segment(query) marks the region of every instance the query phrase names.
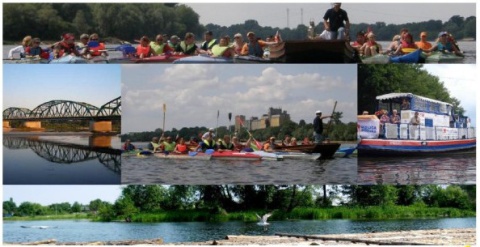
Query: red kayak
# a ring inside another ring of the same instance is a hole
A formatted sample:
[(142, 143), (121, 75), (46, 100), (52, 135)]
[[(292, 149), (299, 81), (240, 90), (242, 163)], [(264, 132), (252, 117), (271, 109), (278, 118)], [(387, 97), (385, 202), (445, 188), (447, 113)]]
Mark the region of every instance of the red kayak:
[(137, 58), (131, 59), (132, 62), (137, 63), (171, 63), (176, 60), (180, 58), (186, 57), (189, 55), (157, 55), (159, 56), (154, 56), (141, 59)]
[(239, 160), (258, 161), (262, 159), (262, 157), (261, 156), (256, 154), (250, 153), (244, 153), (232, 151), (216, 151), (211, 155), (211, 159), (224, 160)]

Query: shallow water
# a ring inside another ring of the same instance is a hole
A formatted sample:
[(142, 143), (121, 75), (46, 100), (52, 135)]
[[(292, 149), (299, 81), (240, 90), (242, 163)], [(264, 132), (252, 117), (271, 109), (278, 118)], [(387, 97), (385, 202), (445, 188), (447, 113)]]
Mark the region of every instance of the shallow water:
[[(166, 243), (177, 242), (193, 242), (222, 239), (227, 235), (273, 235), (279, 232), (294, 234), (304, 234), (308, 235), (321, 234), (361, 233), (370, 232), (437, 229), (458, 228), (476, 228), (475, 218), (444, 218), (438, 219), (394, 220), (373, 221), (369, 220), (309, 220), (287, 221), (271, 221), (269, 226), (265, 229), (254, 222), (235, 222), (213, 223), (206, 222), (164, 223), (132, 223), (110, 222), (112, 223), (67, 220), (49, 221), (3, 221), (3, 242), (27, 242), (51, 239), (55, 239), (60, 242), (112, 241), (125, 240), (162, 238)], [(20, 226), (49, 226), (53, 228), (42, 229), (34, 228), (24, 228)]]

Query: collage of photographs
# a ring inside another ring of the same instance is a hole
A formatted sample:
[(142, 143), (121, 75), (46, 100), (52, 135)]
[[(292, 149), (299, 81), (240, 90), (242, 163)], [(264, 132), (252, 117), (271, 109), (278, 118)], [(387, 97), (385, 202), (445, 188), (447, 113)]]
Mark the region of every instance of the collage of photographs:
[(476, 1), (459, 3), (223, 3), (105, 2), (101, 3), (17, 2), (3, 3), (3, 77), (2, 186), (3, 200), (2, 245), (248, 245), (252, 246), (367, 245), (421, 245), (476, 246), (476, 107), (477, 103), (476, 30)]

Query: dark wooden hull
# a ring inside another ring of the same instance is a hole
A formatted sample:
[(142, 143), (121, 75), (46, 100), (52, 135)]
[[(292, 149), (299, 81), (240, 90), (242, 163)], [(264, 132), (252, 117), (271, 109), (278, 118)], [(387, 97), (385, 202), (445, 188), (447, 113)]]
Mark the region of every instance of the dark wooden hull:
[(290, 63), (361, 63), (358, 51), (353, 48), (347, 40), (306, 40), (294, 41), (290, 40), (279, 43), (279, 44), (270, 46), (270, 58), (273, 62)]
[(314, 153), (320, 153), (321, 155), (320, 159), (325, 159), (332, 158), (337, 150), (338, 150), (341, 144), (339, 143), (323, 143), (321, 144), (301, 145), (295, 146), (279, 147), (278, 149), (283, 151), (290, 152)]

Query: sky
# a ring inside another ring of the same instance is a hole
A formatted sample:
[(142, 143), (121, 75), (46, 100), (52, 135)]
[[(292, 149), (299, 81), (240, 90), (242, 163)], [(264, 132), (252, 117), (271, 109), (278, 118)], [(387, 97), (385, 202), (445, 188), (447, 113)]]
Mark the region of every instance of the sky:
[(280, 108), (290, 114), (291, 119), (297, 123), (303, 119), (308, 123), (313, 121), (317, 110), (323, 111), (326, 115), (330, 115), (337, 100), (336, 111), (344, 112), (342, 122), (349, 122), (356, 121), (357, 96), (357, 65), (351, 65), (300, 64), (294, 65), (264, 65), (260, 64), (235, 66), (215, 64), (183, 65), (157, 65), (122, 65), (122, 133), (152, 131), (163, 126), (163, 104), (166, 103), (165, 122), (165, 129), (169, 131), (173, 128), (180, 129), (184, 127), (200, 127), (215, 128), (217, 124), (217, 111), (219, 111), (218, 126), (225, 126), (229, 124), (228, 113), (232, 113), (232, 125), (236, 115), (245, 115), (248, 120), (252, 117), (260, 117), (267, 112), (269, 107)]
[(476, 115), (477, 95), (476, 91), (478, 87), (478, 82), (477, 75), (478, 77), (477, 69), (475, 64), (426, 64), (423, 66), (430, 74), (438, 76), (440, 80), (449, 91), (450, 95), (460, 100), (461, 106), (466, 110), (465, 115), (471, 118), (471, 124), (476, 127)]
[[(200, 16), (199, 22), (204, 25), (211, 23), (227, 27), (234, 24), (241, 24), (250, 19), (257, 20), (260, 26), (266, 26), (282, 28), (295, 28), (302, 23), (307, 26), (311, 18), (317, 24), (323, 21), (323, 16), (327, 9), (331, 8), (331, 2), (320, 3), (306, 0), (301, 3), (291, 3), (294, 1), (277, 1), (281, 3), (256, 3), (251, 1), (248, 3), (185, 3), (189, 6)], [(387, 3), (385, 1), (382, 3), (357, 3), (347, 2), (342, 4), (342, 8), (347, 11), (351, 23), (357, 24), (362, 23), (372, 24), (378, 22), (384, 22), (387, 24), (402, 24), (412, 22), (418, 22), (432, 20), (440, 20), (444, 22), (448, 21), (453, 15), (459, 15), (466, 18), (470, 16), (476, 16), (476, 9), (474, 1), (461, 1), (464, 3), (442, 3), (436, 2), (432, 3)]]
[(33, 65), (3, 64), (3, 106), (2, 111), (10, 107), (22, 107), (32, 110), (39, 105), (52, 100), (68, 100), (88, 103), (98, 107), (121, 95), (121, 90), (120, 86), (121, 80), (120, 66), (114, 66), (95, 64), (97, 65), (73, 65), (69, 64), (61, 65), (45, 65), (31, 64)]
[(78, 202), (82, 204), (88, 204), (91, 200), (99, 199), (113, 203), (121, 194), (121, 185), (40, 185), (3, 185), (3, 201), (13, 199), (17, 206), (26, 201), (38, 203), (45, 206), (55, 203), (69, 202), (70, 203)]

